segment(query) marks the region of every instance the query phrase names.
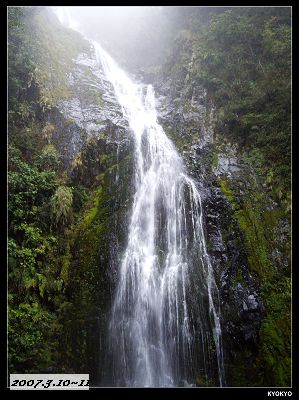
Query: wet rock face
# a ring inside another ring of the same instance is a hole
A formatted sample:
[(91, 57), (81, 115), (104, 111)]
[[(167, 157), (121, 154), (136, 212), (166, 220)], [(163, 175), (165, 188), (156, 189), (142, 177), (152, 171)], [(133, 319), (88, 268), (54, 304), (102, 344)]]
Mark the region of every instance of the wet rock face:
[(227, 366), (233, 361), (233, 356), (235, 351), (243, 346), (258, 346), (259, 330), (264, 308), (259, 296), (259, 286), (257, 281), (250, 275), (247, 258), (242, 240), (242, 234), (236, 222), (232, 218), (230, 207), (227, 201), (220, 190), (212, 186), (209, 189), (209, 194), (205, 201), (205, 207), (207, 238), (209, 248), (209, 252), (216, 276), (221, 299), (222, 311), (222, 323), (224, 348)]
[(116, 99), (111, 83), (106, 80), (102, 68), (98, 63), (92, 50), (90, 56), (80, 53), (75, 62), (75, 67), (67, 77), (68, 83), (68, 98), (60, 101), (57, 107), (47, 112), (46, 118), (54, 127), (53, 141), (59, 150), (63, 155), (63, 164), (70, 173), (72, 169), (72, 162), (77, 154), (79, 153), (90, 136), (104, 140), (106, 147), (110, 145), (110, 149), (103, 149), (103, 152), (107, 151), (114, 152), (116, 147), (120, 147), (118, 151), (122, 152), (128, 144), (129, 138), (127, 121), (123, 118), (121, 109)]
[(259, 332), (264, 309), (259, 293), (259, 284), (251, 275), (249, 271), (248, 263), (243, 241), (242, 233), (237, 223), (232, 216), (230, 206), (220, 190), (211, 185), (209, 193), (205, 201), (205, 207), (207, 238), (211, 260), (215, 272), (221, 300), (222, 322), (222, 332), (225, 362), (227, 371), (227, 383), (230, 384), (230, 374), (231, 366), (234, 365), (236, 354), (247, 349), (251, 355), (252, 363), (259, 344)]
[(209, 106), (205, 91), (199, 88), (186, 87), (180, 93), (170, 88), (171, 82), (166, 82), (159, 85), (157, 91), (161, 95), (158, 99), (159, 119), (165, 130), (178, 146), (184, 158), (188, 171), (197, 182), (201, 190), (203, 203), (207, 245), (220, 295), (222, 312), (222, 333), (225, 363), (227, 371), (227, 384), (230, 385), (231, 373), (231, 367), (235, 362), (236, 354), (247, 349), (252, 362), (259, 342), (259, 331), (264, 312), (264, 308), (259, 293), (259, 284), (250, 274), (242, 233), (235, 219), (229, 202), (220, 187), (220, 179), (225, 178), (234, 181), (240, 188), (240, 197), (242, 197), (242, 186), (249, 172), (243, 164), (238, 160), (237, 149), (230, 145), (222, 144), (217, 150), (217, 158), (215, 149), (213, 125), (213, 109)]

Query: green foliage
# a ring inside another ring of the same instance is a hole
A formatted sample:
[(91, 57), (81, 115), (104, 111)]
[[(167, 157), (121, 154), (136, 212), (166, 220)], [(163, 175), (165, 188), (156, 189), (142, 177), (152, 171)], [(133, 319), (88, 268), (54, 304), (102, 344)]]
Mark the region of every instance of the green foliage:
[(59, 154), (55, 147), (53, 145), (49, 144), (49, 145), (44, 146), (40, 154), (36, 163), (37, 163), (40, 169), (45, 170), (54, 170), (54, 171), (58, 169), (61, 163)]
[(88, 195), (86, 189), (81, 185), (77, 185), (73, 187), (73, 207), (75, 212), (81, 211), (80, 210), (87, 200), (88, 199)]
[[(40, 112), (54, 106), (59, 99), (67, 96), (66, 89), (67, 73), (73, 65), (73, 60), (81, 51), (88, 50), (85, 41), (76, 33), (61, 27), (54, 16), (43, 7), (8, 7), (8, 96), (9, 112), (8, 117), (9, 129), (8, 166), (8, 236), (9, 332), (9, 372), (41, 372), (42, 368), (55, 367), (60, 362), (57, 372), (61, 372), (61, 367), (66, 350), (60, 347), (62, 328), (59, 310), (61, 305), (67, 303), (65, 288), (68, 284), (69, 278), (68, 271), (71, 258), (67, 226), (72, 220), (72, 209), (73, 189), (67, 186), (68, 180), (61, 162), (61, 155), (51, 142), (55, 128)], [(77, 197), (77, 204), (85, 200), (83, 189)], [(53, 222), (58, 229), (52, 230)]]
[(43, 127), (42, 131), (42, 135), (43, 139), (49, 143), (47, 144), (51, 143), (51, 142), (55, 127), (51, 124), (48, 121), (44, 127)]
[(73, 61), (80, 52), (89, 52), (89, 44), (77, 33), (72, 30), (62, 27), (52, 12), (43, 7), (9, 7), (8, 18), (9, 54), (8, 58), (9, 80), (9, 105), (11, 117), (17, 115), (26, 121), (29, 117), (33, 118), (34, 114), (31, 103), (26, 100), (32, 94), (38, 90), (40, 94), (38, 104), (43, 111), (51, 109), (60, 100), (70, 96), (67, 81), (67, 76), (73, 66)]
[(50, 171), (40, 171), (34, 166), (22, 161), (18, 156), (11, 155), (10, 160), (11, 169), (8, 173), (8, 187), (9, 193), (8, 212), (10, 227), (13, 230), (17, 223), (25, 219), (29, 222), (36, 220), (38, 212), (38, 208), (42, 206), (49, 198), (54, 191), (56, 186), (55, 179), (55, 173)]
[(23, 118), (28, 116), (30, 104), (26, 99), (29, 90), (30, 74), (34, 66), (33, 58), (33, 48), (30, 39), (30, 28), (26, 22), (27, 19), (31, 18), (36, 10), (31, 7), (26, 8), (14, 7), (9, 7), (8, 10), (8, 93), (9, 115), (14, 115)]
[(10, 371), (25, 373), (40, 373), (42, 369), (54, 365), (57, 357), (56, 350), (57, 352), (58, 338), (57, 334), (60, 327), (57, 321), (55, 314), (42, 307), (37, 301), (30, 303), (22, 303), (17, 306), (10, 305), (8, 315), (8, 330), (9, 356), (8, 361)]
[(72, 216), (72, 210), (73, 196), (72, 189), (68, 187), (64, 186), (59, 186), (50, 201), (51, 203), (52, 219), (55, 225), (66, 225), (70, 220)]
[(244, 8), (238, 8), (212, 16), (210, 24), (204, 26), (194, 40), (192, 56), (193, 60), (191, 75), (193, 81), (205, 86), (218, 111), (218, 124), (217, 133), (230, 136), (238, 140), (239, 144), (248, 150), (259, 150), (261, 154), (261, 166), (265, 175), (271, 167), (275, 165), (273, 181), (282, 188), (282, 194), (290, 191), (290, 155), (291, 109), (290, 105), (291, 97), (290, 87), (291, 83), (291, 33), (290, 20), (287, 8), (270, 9), (266, 12), (257, 10), (253, 13)]

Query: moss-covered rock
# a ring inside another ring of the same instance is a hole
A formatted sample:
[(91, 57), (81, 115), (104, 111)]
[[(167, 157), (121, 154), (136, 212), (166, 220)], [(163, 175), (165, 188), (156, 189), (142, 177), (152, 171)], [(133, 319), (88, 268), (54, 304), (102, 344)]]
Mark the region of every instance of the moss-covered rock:
[[(221, 126), (217, 125), (208, 99), (196, 94), (196, 89), (187, 82), (184, 89), (168, 91), (171, 100), (168, 105), (168, 114), (163, 107), (163, 97), (161, 101), (161, 122), (166, 132), (182, 154), (193, 177), (199, 181), (204, 198), (207, 245), (216, 276), (222, 302), (222, 317), (224, 352), (228, 386), (277, 386), (290, 384), (290, 287), (283, 283), (290, 277), (290, 230), (286, 204), (279, 201), (277, 196), (266, 181), (262, 171), (257, 168), (256, 156), (243, 151), (233, 142), (220, 135)], [(167, 83), (162, 83), (160, 87), (164, 95), (167, 90)], [(197, 384), (204, 387), (205, 383), (199, 376)], [(194, 103), (197, 107), (197, 115), (192, 114)], [(281, 286), (285, 286), (285, 297), (280, 290)], [(177, 78), (170, 74), (170, 81)]]
[[(289, 239), (282, 233), (278, 234), (283, 219), (287, 223), (283, 209), (273, 202), (265, 192), (262, 186), (257, 183), (253, 176), (249, 174), (246, 178), (246, 183), (242, 187), (242, 195), (239, 194), (239, 184), (224, 178), (220, 178), (220, 188), (230, 203), (235, 217), (242, 232), (243, 242), (245, 247), (250, 273), (255, 276), (260, 286), (260, 295), (265, 308), (264, 317), (261, 322), (258, 345), (255, 354), (254, 366), (255, 374), (250, 385), (257, 386), (263, 385), (274, 386), (290, 386), (290, 376), (291, 350), (290, 346), (291, 330), (290, 308), (291, 304), (291, 292), (289, 272)], [(239, 371), (232, 374), (235, 384), (241, 385), (243, 381)], [(240, 368), (243, 364), (243, 360), (236, 363)], [(278, 252), (281, 257), (274, 257)]]

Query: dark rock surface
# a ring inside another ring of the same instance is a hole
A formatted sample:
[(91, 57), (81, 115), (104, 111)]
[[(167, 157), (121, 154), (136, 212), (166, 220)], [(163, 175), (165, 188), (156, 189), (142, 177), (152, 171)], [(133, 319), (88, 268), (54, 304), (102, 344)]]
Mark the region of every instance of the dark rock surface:
[(231, 206), (220, 187), (219, 179), (224, 177), (238, 183), (241, 191), (242, 183), (250, 171), (238, 160), (236, 148), (228, 143), (217, 144), (217, 152), (215, 141), (213, 125), (213, 109), (209, 104), (205, 91), (198, 87), (193, 88), (187, 86), (186, 90), (175, 90), (170, 80), (157, 87), (159, 115), (159, 120), (167, 133), (174, 141), (182, 154), (189, 172), (197, 182), (202, 194), (207, 244), (220, 295), (222, 318), (222, 333), (227, 380), (227, 384), (231, 385), (231, 368), (235, 362), (236, 354), (247, 349), (251, 356), (252, 363), (257, 352), (259, 340), (259, 331), (264, 312), (264, 308), (260, 295), (259, 282), (251, 276), (242, 234), (237, 222), (233, 217)]

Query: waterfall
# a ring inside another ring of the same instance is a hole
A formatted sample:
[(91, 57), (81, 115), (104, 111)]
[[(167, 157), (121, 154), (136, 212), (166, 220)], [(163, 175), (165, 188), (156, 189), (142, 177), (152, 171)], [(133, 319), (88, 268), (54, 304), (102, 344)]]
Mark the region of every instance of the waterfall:
[[(109, 351), (111, 355), (113, 368), (108, 386), (145, 387), (194, 386), (198, 377), (208, 386), (223, 386), (225, 382), (221, 339), (220, 308), (219, 294), (215, 281), (212, 267), (207, 251), (204, 234), (201, 195), (194, 180), (189, 177), (181, 157), (157, 121), (157, 115), (153, 86), (134, 83), (97, 42), (93, 42), (98, 63), (102, 66), (107, 78), (112, 84), (124, 115), (128, 122), (135, 139), (135, 192), (128, 232), (127, 245), (119, 267), (119, 276), (109, 323)], [(74, 21), (68, 26), (75, 26)]]
[(201, 356), (200, 364), (207, 383), (211, 378), (211, 358), (211, 333), (215, 348), (218, 368), (219, 386), (224, 385), (224, 372), (221, 339), (219, 296), (206, 246), (203, 229), (201, 197), (195, 183), (187, 174), (181, 157), (157, 121), (154, 92), (152, 85), (145, 86), (132, 82), (98, 43), (93, 42), (98, 60), (102, 64), (105, 74), (112, 84), (124, 115), (127, 119), (135, 139), (135, 194), (128, 234), (128, 243), (120, 266), (119, 279), (111, 315), (109, 331), (114, 361), (114, 384), (124, 386), (152, 387), (175, 386), (186, 384), (194, 378), (193, 360)]

